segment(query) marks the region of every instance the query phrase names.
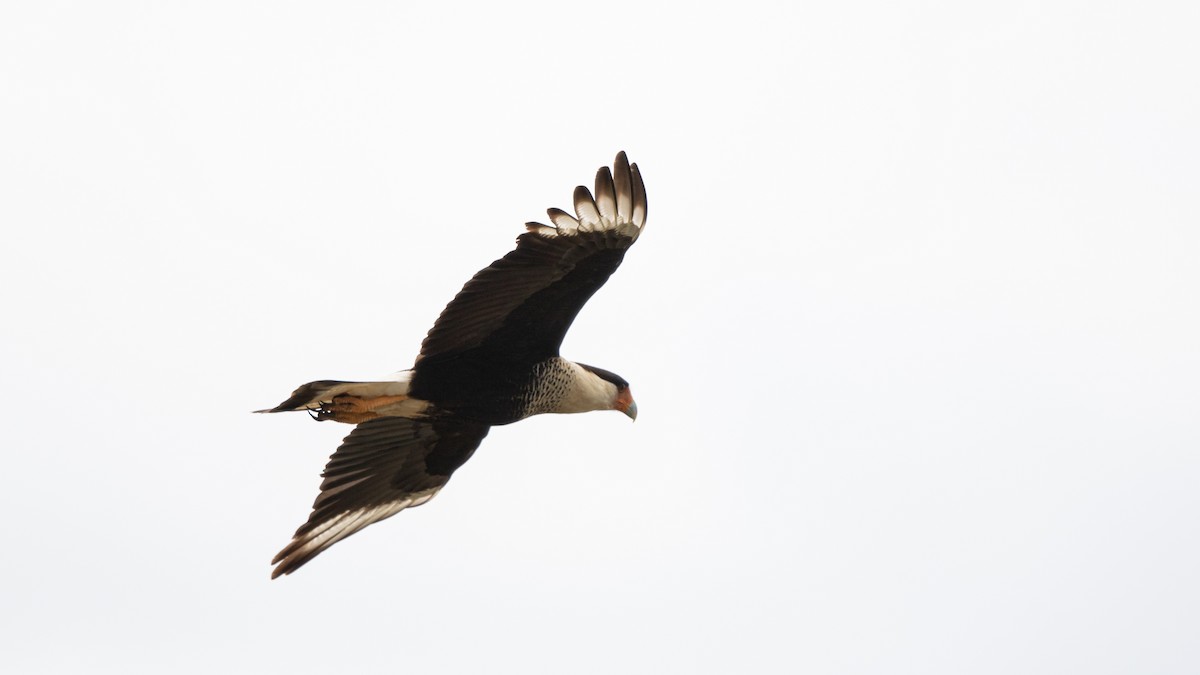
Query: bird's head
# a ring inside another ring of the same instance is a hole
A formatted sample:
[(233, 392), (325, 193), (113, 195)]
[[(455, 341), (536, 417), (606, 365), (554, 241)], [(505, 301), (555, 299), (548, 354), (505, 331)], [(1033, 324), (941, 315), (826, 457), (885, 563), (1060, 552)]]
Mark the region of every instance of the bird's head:
[(577, 364), (581, 367), (611, 385), (615, 393), (608, 407), (611, 409), (620, 411), (633, 420), (637, 418), (637, 406), (632, 396), (629, 383), (618, 375), (609, 371), (584, 364)]

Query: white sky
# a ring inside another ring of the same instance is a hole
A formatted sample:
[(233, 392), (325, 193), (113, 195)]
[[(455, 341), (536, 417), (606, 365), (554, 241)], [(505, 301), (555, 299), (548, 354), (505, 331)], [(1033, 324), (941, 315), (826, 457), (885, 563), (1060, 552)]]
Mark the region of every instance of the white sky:
[[(11, 2), (0, 7), (0, 255), (5, 542), (0, 560), (0, 659), (7, 672), (219, 673), (1193, 673), (1200, 670), (1200, 423), (1200, 39), (1197, 3), (731, 3), (716, 11), (654, 4), (174, 3)], [(337, 545), (295, 575), (271, 583), (268, 561), (307, 516), (325, 460), (349, 428), (293, 416), (250, 416), (310, 379), (367, 378), (408, 367), (433, 319), (469, 276), (508, 250), (524, 223), (560, 206), (621, 148), (644, 169), (650, 203), (648, 231), (576, 323), (563, 353), (630, 379), (641, 410), (636, 425), (617, 414), (547, 417), (496, 430), (438, 498)]]

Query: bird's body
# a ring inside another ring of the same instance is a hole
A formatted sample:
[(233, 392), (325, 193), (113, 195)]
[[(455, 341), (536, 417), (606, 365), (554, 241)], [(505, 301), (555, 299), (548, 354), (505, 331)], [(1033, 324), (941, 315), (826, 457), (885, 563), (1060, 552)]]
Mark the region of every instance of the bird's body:
[(329, 546), (370, 524), (429, 501), (476, 449), (492, 426), (508, 424), (536, 414), (614, 409), (636, 418), (636, 410), (627, 381), (608, 371), (560, 358), (558, 347), (579, 310), (619, 265), (645, 224), (646, 196), (638, 169), (619, 153), (611, 173), (606, 166), (597, 173), (595, 198), (584, 186), (575, 189), (575, 217), (555, 208), (548, 210), (553, 226), (530, 223), (515, 249), (475, 275), (445, 309), (425, 339), (413, 368), (389, 379), (369, 382), (317, 381), (300, 386), (283, 404), (262, 412), (309, 411), (317, 420), (332, 420), (357, 425), (328, 462), (312, 515), (275, 559), (274, 577), (292, 572)]

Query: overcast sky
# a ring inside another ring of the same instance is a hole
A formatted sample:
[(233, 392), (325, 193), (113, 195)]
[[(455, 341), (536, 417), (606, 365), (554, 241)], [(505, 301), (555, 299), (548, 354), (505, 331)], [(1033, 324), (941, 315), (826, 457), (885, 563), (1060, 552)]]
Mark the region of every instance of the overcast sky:
[[(0, 557), (0, 661), (13, 673), (947, 673), (1194, 673), (1200, 670), (1200, 304), (1200, 10), (1195, 3), (1002, 2), (729, 3), (717, 10), (645, 3), (8, 3), (0, 9), (0, 183), (4, 545)], [(436, 499), (341, 542), (294, 575), (271, 582), (269, 561), (307, 517), (325, 460), (349, 428), (296, 415), (251, 416), (311, 379), (367, 379), (408, 367), (438, 312), (473, 273), (507, 252), (526, 221), (541, 219), (622, 149), (643, 169), (650, 202), (647, 232), (575, 323), (562, 353), (628, 378), (640, 406), (637, 424), (616, 413), (537, 418), (496, 430)]]

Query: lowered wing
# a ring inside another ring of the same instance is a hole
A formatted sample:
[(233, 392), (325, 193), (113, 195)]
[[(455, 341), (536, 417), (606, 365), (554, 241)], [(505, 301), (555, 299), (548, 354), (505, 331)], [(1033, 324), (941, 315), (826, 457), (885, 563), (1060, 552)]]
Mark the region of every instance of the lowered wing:
[(452, 473), (469, 459), (489, 430), (488, 426), (446, 417), (416, 420), (398, 417), (383, 417), (359, 424), (346, 438), (327, 463), (321, 488), (308, 521), (297, 530), (291, 543), (275, 556), (272, 578), (291, 573), (334, 544), (371, 524), (428, 501), (447, 483)]

